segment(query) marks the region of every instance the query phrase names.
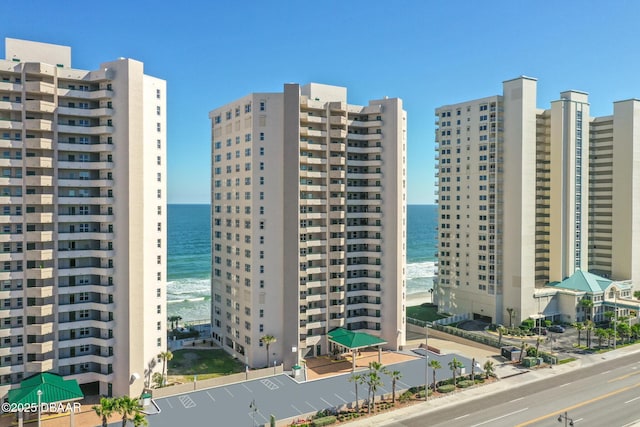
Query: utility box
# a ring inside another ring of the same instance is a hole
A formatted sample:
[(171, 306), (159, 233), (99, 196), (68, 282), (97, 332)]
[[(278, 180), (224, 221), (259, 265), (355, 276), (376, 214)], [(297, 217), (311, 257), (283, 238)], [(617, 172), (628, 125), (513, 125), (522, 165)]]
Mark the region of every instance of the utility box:
[(520, 358), (521, 349), (517, 347), (511, 346), (506, 346), (501, 348), (501, 355), (507, 359), (508, 360), (514, 362), (519, 360)]

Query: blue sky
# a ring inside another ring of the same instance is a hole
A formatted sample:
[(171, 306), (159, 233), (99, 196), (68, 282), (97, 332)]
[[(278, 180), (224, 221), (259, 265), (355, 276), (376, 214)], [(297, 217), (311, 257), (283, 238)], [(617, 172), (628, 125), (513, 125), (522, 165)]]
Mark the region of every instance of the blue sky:
[(611, 114), (613, 101), (640, 96), (640, 24), (640, 1), (435, 1), (325, 0), (321, 2), (285, 1), (135, 1), (112, 0), (107, 2), (22, 0), (11, 7), (11, 17), (3, 20), (0, 36), (60, 44), (72, 46), (73, 68), (97, 69), (100, 63), (124, 56), (145, 62), (145, 73), (167, 80), (168, 94), (169, 203), (209, 203), (210, 170), (210, 110), (254, 91), (280, 91), (284, 82), (315, 82), (347, 86), (350, 103), (361, 104), (383, 96), (403, 98), (408, 115), (408, 203), (430, 204), (434, 202), (434, 109), (438, 106), (500, 93), (502, 81), (522, 75), (538, 77), (538, 107), (545, 107), (565, 89), (589, 91), (592, 115)]

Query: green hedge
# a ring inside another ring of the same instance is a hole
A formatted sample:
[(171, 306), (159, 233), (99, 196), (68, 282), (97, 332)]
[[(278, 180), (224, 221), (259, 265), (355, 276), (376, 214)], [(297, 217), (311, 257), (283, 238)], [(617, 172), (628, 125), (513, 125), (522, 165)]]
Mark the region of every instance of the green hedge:
[(312, 426), (315, 427), (320, 427), (329, 425), (333, 424), (337, 422), (337, 420), (336, 416), (329, 416), (325, 417), (319, 418), (313, 420), (312, 422)]
[(475, 383), (473, 381), (469, 380), (462, 380), (457, 383), (457, 387), (462, 388), (466, 388), (471, 386)]
[(446, 384), (438, 387), (438, 389), (437, 389), (439, 393), (448, 393), (454, 391), (455, 388), (453, 384)]

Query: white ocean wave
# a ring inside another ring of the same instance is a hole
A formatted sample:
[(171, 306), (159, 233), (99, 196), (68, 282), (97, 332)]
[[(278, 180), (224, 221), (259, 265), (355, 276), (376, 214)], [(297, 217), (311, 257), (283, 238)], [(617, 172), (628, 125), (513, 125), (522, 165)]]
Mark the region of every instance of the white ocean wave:
[(186, 298), (172, 299), (168, 298), (167, 301), (168, 304), (184, 302), (196, 302), (203, 301), (211, 299), (207, 297), (196, 297), (194, 298)]
[(431, 261), (426, 262), (412, 263), (408, 263), (406, 267), (406, 276), (407, 280), (419, 278), (431, 278), (435, 277), (435, 271), (436, 269), (435, 262)]
[(210, 295), (211, 287), (210, 279), (206, 278), (205, 279), (199, 278), (184, 278), (182, 279), (172, 280), (167, 283), (167, 292), (168, 296), (174, 295), (177, 296), (186, 296), (193, 295), (195, 296)]

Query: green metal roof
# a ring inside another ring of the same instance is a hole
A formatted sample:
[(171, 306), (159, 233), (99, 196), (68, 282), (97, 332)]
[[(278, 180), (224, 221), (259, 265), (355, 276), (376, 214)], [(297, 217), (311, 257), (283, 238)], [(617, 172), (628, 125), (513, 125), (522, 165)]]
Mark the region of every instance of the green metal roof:
[(62, 402), (82, 399), (84, 396), (76, 380), (65, 380), (59, 375), (51, 373), (40, 373), (21, 381), (19, 389), (9, 390), (8, 395), (9, 403), (34, 404), (38, 404), (38, 390), (42, 391), (40, 403)]
[(362, 332), (351, 331), (343, 328), (336, 328), (327, 334), (329, 341), (330, 341), (342, 346), (353, 350), (356, 349), (386, 344), (387, 342), (375, 336)]
[(560, 282), (551, 283), (548, 285), (560, 288), (591, 293), (597, 293), (604, 292), (612, 282), (611, 280), (607, 279), (585, 271), (578, 270), (574, 274)]

